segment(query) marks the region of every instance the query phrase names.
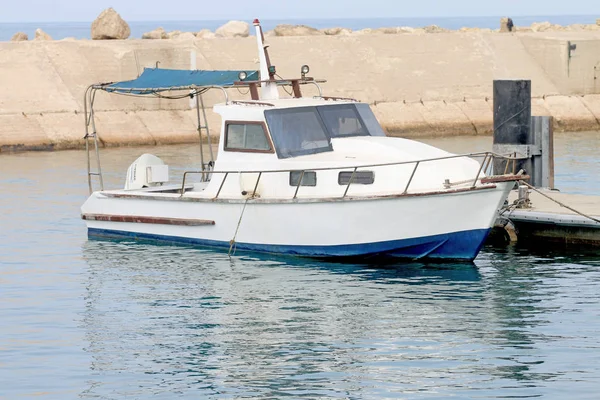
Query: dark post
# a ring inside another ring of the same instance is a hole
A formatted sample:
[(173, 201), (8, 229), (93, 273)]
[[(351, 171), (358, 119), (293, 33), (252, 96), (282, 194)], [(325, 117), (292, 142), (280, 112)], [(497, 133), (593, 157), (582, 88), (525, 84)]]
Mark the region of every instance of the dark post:
[[(494, 126), (493, 151), (501, 155), (515, 154), (519, 157), (530, 157), (529, 150), (534, 141), (531, 131), (531, 80), (494, 80), (493, 90), (494, 96), (493, 100)], [(522, 169), (528, 174), (532, 169), (531, 159), (517, 161), (514, 172), (511, 161), (507, 173), (517, 172)], [(494, 174), (503, 174), (506, 169), (506, 161), (500, 160), (494, 160)]]
[(532, 152), (533, 172), (531, 175), (531, 184), (536, 187), (540, 187), (554, 189), (554, 157), (553, 134), (553, 118), (550, 116), (533, 116), (531, 119), (531, 128), (534, 139), (535, 146), (532, 146)]

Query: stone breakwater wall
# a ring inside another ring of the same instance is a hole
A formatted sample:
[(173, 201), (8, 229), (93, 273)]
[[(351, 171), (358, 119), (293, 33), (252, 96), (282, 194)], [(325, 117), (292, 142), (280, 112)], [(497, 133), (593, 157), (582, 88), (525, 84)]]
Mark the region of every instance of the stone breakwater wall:
[[(532, 80), (533, 115), (553, 115), (557, 131), (600, 130), (600, 31), (576, 32), (535, 32), (527, 33), (451, 32), (432, 34), (380, 34), (336, 36), (332, 35), (269, 37), (271, 59), (281, 77), (298, 77), (303, 63), (311, 66), (310, 76), (329, 80), (322, 86), (325, 95), (351, 97), (371, 104), (382, 125), (390, 135), (408, 137), (488, 134), (492, 133), (492, 87), (494, 79), (528, 79)], [(99, 40), (28, 41), (0, 43), (0, 151), (76, 148), (83, 146), (84, 125), (83, 96), (86, 87), (92, 83), (133, 79), (146, 67), (154, 67), (159, 60), (161, 68), (236, 69), (257, 69), (256, 41), (253, 37), (200, 39), (195, 37), (182, 40)], [(104, 145), (160, 144), (194, 142), (198, 140), (194, 110), (188, 100), (145, 99), (99, 93), (95, 103), (97, 130)], [(220, 130), (220, 118), (209, 110), (209, 123), (214, 134)], [(207, 107), (224, 99), (218, 90), (205, 97)], [(317, 95), (315, 86), (303, 86), (305, 96)], [(248, 97), (231, 89), (231, 99)]]

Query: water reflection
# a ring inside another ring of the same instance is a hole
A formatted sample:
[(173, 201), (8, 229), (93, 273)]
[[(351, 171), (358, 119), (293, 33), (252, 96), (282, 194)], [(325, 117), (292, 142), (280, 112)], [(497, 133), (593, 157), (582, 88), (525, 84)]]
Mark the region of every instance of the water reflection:
[[(537, 346), (556, 339), (538, 330), (558, 308), (543, 302), (554, 293), (546, 288), (542, 279), (535, 279), (531, 264), (485, 252), (480, 265), (457, 265), (399, 264), (382, 269), (372, 265), (322, 263), (303, 259), (245, 256), (228, 258), (225, 253), (189, 248), (91, 241), (84, 244), (83, 253), (88, 264), (85, 327), (94, 361), (91, 369), (103, 376), (102, 383), (89, 390), (88, 396), (129, 395), (175, 393), (222, 397), (249, 396), (284, 397), (387, 397), (383, 394), (440, 393), (459, 395), (469, 388), (486, 397), (501, 390), (525, 396), (537, 393), (540, 382), (558, 375), (541, 371), (546, 357)], [(119, 379), (135, 379), (138, 387), (124, 389)]]

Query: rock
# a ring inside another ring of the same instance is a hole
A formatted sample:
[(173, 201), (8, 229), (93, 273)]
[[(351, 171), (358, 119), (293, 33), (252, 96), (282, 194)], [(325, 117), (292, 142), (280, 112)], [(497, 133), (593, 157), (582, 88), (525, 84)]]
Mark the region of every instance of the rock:
[(531, 28), (533, 32), (542, 32), (547, 31), (552, 29), (553, 25), (549, 22), (545, 21), (547, 22), (535, 23), (531, 24)]
[(408, 33), (412, 33), (411, 29), (413, 29), (414, 28), (401, 27), (403, 28), (397, 27), (384, 27), (375, 29), (370, 28), (366, 28), (358, 31), (353, 32), (356, 34), (362, 35), (367, 34), (387, 34)]
[(395, 27), (382, 27), (384, 28), (379, 28), (374, 30), (372, 33), (389, 34), (395, 34), (399, 33), (399, 28)]
[[(459, 32), (464, 33), (491, 33), (495, 31), (490, 28), (486, 28), (468, 27), (463, 27), (459, 29)], [(513, 33), (515, 30), (515, 28), (513, 28)], [(497, 33), (500, 30), (496, 30)]]
[(415, 28), (410, 32), (406, 32), (409, 33), (410, 33), (422, 35), (428, 32), (423, 28)]
[(574, 24), (564, 27), (564, 30), (569, 31), (581, 31), (585, 29), (585, 25), (581, 24)]
[(35, 30), (35, 36), (34, 40), (41, 41), (48, 41), (52, 40), (52, 37), (43, 31), (39, 28)]
[(386, 27), (374, 29), (368, 28), (353, 32), (356, 34), (361, 35), (368, 34), (423, 34), (427, 31), (423, 28), (415, 28), (409, 27), (403, 26), (405, 27)]
[(353, 31), (351, 29), (339, 27), (334, 27), (336, 28), (331, 28), (323, 29), (322, 31), (325, 35), (344, 36), (351, 35)]
[(570, 31), (580, 32), (583, 31), (596, 31), (600, 30), (600, 26), (599, 25), (591, 24), (573, 24), (563, 27), (561, 27), (561, 30)]
[(202, 30), (196, 33), (196, 38), (205, 39), (211, 39), (216, 37), (216, 34), (211, 31), (208, 29), (202, 29)]
[(507, 17), (503, 17), (500, 21), (500, 32), (504, 33), (507, 32), (513, 32), (514, 29), (514, 25), (512, 19)]
[(598, 19), (596, 19), (596, 25), (599, 26), (600, 26), (600, 18)]
[(129, 38), (131, 32), (129, 26), (113, 8), (108, 8), (103, 11), (93, 22), (91, 26), (91, 39), (96, 40), (120, 39), (123, 40)]
[(163, 28), (161, 27), (160, 27), (152, 31), (145, 33), (142, 35), (142, 39), (165, 39), (167, 38), (167, 34)]
[(178, 36), (182, 34), (182, 32), (178, 30), (174, 30), (176, 31), (173, 31), (166, 33), (166, 38), (169, 39), (174, 39), (178, 37)]
[(11, 41), (28, 41), (28, 35), (25, 33), (21, 32), (17, 32), (12, 36)]
[(533, 30), (528, 26), (519, 26), (512, 29), (516, 30), (514, 31), (523, 32), (533, 32)]
[(243, 21), (229, 21), (224, 25), (218, 28), (215, 32), (216, 36), (219, 37), (231, 38), (234, 37), (248, 37), (250, 28), (248, 23)]
[(426, 33), (442, 33), (449, 32), (449, 30), (444, 28), (442, 28), (436, 25), (431, 25), (423, 28), (424, 29)]
[(424, 33), (424, 30), (421, 28), (404, 27), (401, 27), (397, 28), (397, 33), (405, 34)]
[(174, 37), (173, 39), (179, 41), (191, 40), (195, 40), (196, 39), (196, 35), (194, 33), (188, 32), (184, 32)]
[(583, 30), (591, 31), (595, 31), (600, 30), (600, 25), (590, 24), (585, 24), (587, 25), (583, 25)]
[(305, 36), (324, 35), (324, 33), (314, 28), (304, 25), (299, 25), (279, 24), (274, 29), (275, 36)]
[(396, 33), (401, 34), (417, 34), (421, 35), (427, 33), (425, 29), (426, 28), (422, 28), (402, 27), (398, 27)]

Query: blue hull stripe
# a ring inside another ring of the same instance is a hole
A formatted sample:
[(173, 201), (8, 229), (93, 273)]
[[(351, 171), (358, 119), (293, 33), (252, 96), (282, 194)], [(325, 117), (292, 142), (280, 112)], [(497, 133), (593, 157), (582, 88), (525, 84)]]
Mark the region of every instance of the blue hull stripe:
[[(367, 257), (374, 256), (411, 259), (431, 259), (472, 260), (477, 256), (491, 229), (478, 229), (424, 237), (371, 243), (344, 245), (321, 246), (309, 245), (279, 245), (244, 243), (240, 242), (236, 243), (236, 251), (246, 251), (325, 258), (336, 257)], [(229, 242), (203, 239), (160, 235), (112, 230), (89, 228), (88, 232), (89, 238), (106, 238), (147, 240), (167, 243), (204, 246), (229, 249)]]

